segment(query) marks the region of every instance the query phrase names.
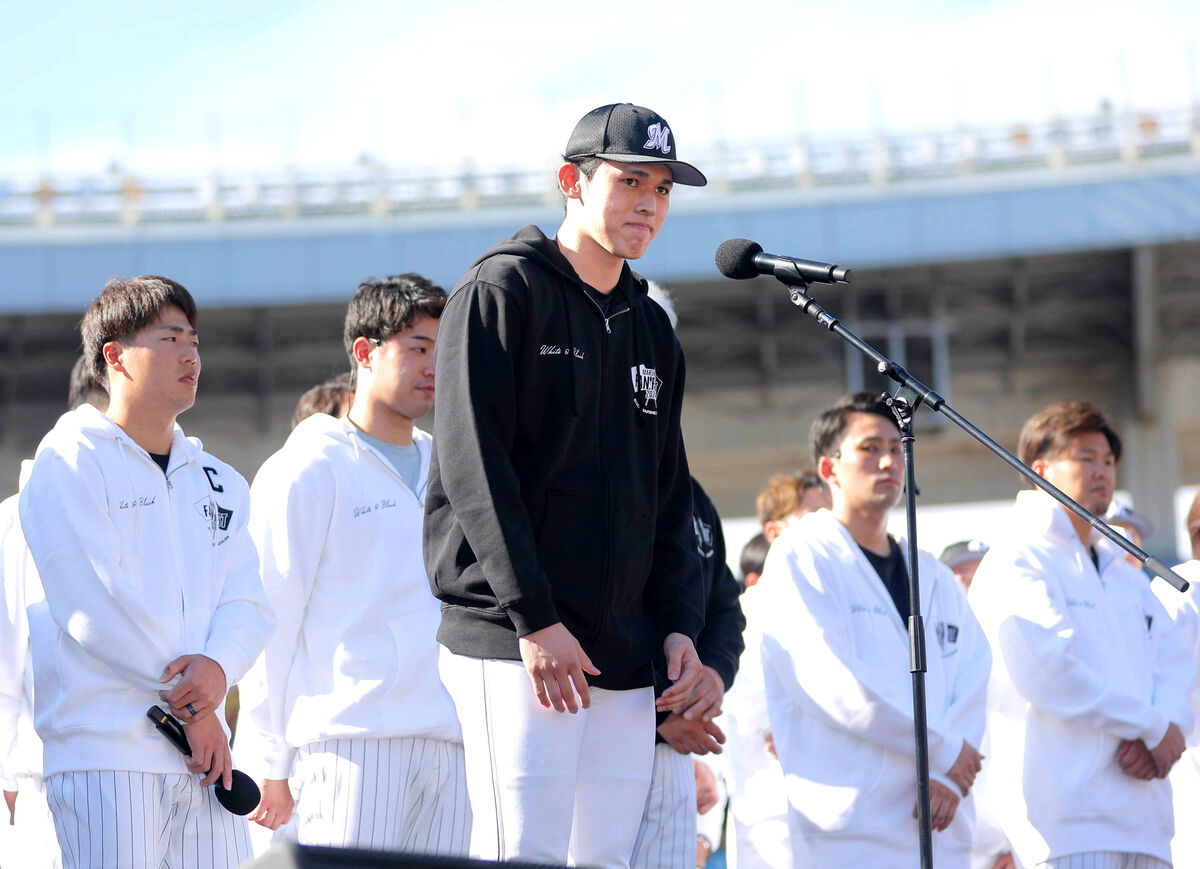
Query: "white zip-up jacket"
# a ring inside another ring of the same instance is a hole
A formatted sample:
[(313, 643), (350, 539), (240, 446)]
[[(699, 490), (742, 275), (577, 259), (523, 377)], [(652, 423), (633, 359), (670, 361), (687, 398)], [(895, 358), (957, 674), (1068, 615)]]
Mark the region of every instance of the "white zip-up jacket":
[[(917, 798), (908, 631), (882, 581), (846, 528), (826, 509), (804, 516), (772, 544), (760, 583), (765, 598), (761, 612), (770, 613), (763, 637), (763, 667), (771, 728), (785, 778), (794, 861), (796, 866), (911, 867), (918, 863), (918, 829), (912, 814)], [(946, 776), (967, 741), (977, 748), (982, 740), (990, 652), (958, 582), (944, 565), (922, 550), (919, 563), (921, 605), (927, 639), (926, 694), (931, 777), (959, 793)], [(965, 867), (974, 829), (970, 797), (963, 800), (949, 829), (934, 836), (938, 867)]]
[(1099, 561), (1098, 571), (1063, 508), (1039, 490), (1019, 493), (1010, 520), (979, 566), (972, 583), (971, 601), (997, 657), (987, 695), (993, 780), (1006, 834), (1024, 866), (1079, 852), (1108, 851), (1144, 853), (1169, 862), (1172, 827), (1171, 785), (1165, 780), (1142, 781), (1122, 773), (1117, 756), (1121, 741), (1141, 739), (1151, 748), (1160, 742), (1172, 721), (1188, 733), (1193, 719), (1189, 701), (1194, 666), (1181, 634), (1153, 595), (1147, 577), (1126, 561), (1123, 550), (1098, 535), (1091, 540)]
[[(40, 781), (42, 774), (42, 745), (33, 728), (33, 677), (26, 606), (31, 590), (35, 598), (41, 598), (40, 587), (20, 526), (17, 495), (0, 502), (0, 588), (2, 592), (0, 611), (0, 789), (11, 791), (18, 790), (18, 779), (29, 778)], [(22, 488), (34, 463), (30, 459), (21, 462), (20, 484)]]
[(277, 611), (278, 627), (242, 688), (242, 706), (265, 741), (266, 778), (288, 779), (297, 749), (308, 743), (329, 738), (427, 737), (462, 742), (454, 706), (438, 676), (436, 635), (441, 610), (430, 589), (421, 550), (424, 488), (430, 459), (431, 436), (415, 428), (412, 437), (422, 456), (419, 491), (411, 491), (387, 459), (359, 435), (351, 422), (316, 413), (296, 426), (283, 447), (263, 464), (252, 485), (251, 530), (261, 554), (264, 585)]
[(1186, 647), (1191, 650), (1196, 673), (1191, 692), (1191, 703), (1194, 721), (1190, 732), (1186, 732), (1188, 749), (1172, 770), (1169, 777), (1175, 809), (1175, 831), (1171, 846), (1174, 867), (1200, 866), (1200, 830), (1196, 823), (1196, 813), (1200, 803), (1200, 561), (1192, 560), (1174, 567), (1175, 572), (1190, 582), (1188, 592), (1181, 593), (1161, 579), (1154, 579), (1152, 589), (1183, 635)]
[(760, 627), (769, 614), (762, 611), (764, 590), (760, 583), (744, 591), (740, 601), (747, 624), (744, 634), (745, 648), (740, 659), (737, 678), (724, 697), (722, 714), (714, 720), (727, 737), (723, 750), (717, 757), (729, 790), (729, 851), (739, 869), (791, 869), (792, 857), (787, 828), (787, 800), (780, 762), (768, 753), (766, 739), (770, 729), (763, 679)]
[(257, 556), (247, 530), (249, 499), (245, 479), (176, 427), (166, 474), (119, 426), (86, 404), (62, 416), (40, 444), (30, 478), (20, 495), (20, 521), (44, 591), (44, 600), (28, 603), (35, 683), (35, 726), (44, 743), (44, 773), (107, 769), (155, 773), (186, 773), (184, 758), (145, 716), (150, 704), (160, 704), (161, 674), (168, 663), (183, 654), (203, 654), (221, 665), (229, 687), (236, 683), (258, 654), (274, 622), (259, 579)]

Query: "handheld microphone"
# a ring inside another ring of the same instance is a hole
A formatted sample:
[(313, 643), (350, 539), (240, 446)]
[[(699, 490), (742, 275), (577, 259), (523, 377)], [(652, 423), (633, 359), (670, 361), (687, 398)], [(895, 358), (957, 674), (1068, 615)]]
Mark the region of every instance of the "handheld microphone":
[[(228, 791), (222, 786), (219, 780), (213, 785), (215, 797), (222, 806), (231, 813), (245, 816), (256, 808), (261, 799), (261, 793), (256, 783), (247, 775), (239, 770), (233, 769), (231, 787)], [(147, 711), (147, 716), (161, 733), (185, 756), (191, 756), (191, 751), (184, 728), (179, 721), (156, 705), (152, 705)]]
[(777, 266), (795, 270), (804, 281), (810, 283), (850, 283), (853, 271), (832, 264), (764, 253), (761, 245), (746, 239), (729, 239), (719, 246), (715, 255), (715, 263), (721, 274), (732, 279), (749, 279), (761, 274), (774, 275)]

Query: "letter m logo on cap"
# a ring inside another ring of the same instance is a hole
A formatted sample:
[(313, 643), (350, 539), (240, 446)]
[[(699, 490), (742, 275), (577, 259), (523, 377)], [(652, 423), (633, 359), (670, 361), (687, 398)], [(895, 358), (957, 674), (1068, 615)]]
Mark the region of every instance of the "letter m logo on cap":
[(669, 142), (670, 132), (669, 127), (660, 123), (654, 123), (648, 127), (647, 132), (648, 139), (642, 147), (647, 150), (660, 150), (664, 155), (669, 154), (671, 150), (671, 146)]

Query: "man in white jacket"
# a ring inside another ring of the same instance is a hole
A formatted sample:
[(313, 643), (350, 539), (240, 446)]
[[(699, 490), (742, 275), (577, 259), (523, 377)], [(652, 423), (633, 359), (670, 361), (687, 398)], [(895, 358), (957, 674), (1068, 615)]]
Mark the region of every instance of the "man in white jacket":
[[(0, 822), (0, 852), (20, 867), (57, 869), (61, 864), (52, 817), (47, 804), (42, 771), (42, 745), (33, 726), (33, 675), (26, 604), (31, 592), (38, 599), (44, 596), (21, 529), (18, 513), (18, 494), (0, 502), (0, 641), (0, 782), (8, 812), (8, 823)], [(67, 407), (72, 410), (87, 402), (102, 411), (108, 406), (108, 394), (94, 376), (86, 358), (81, 356), (72, 368)], [(29, 459), (21, 461), (18, 488), (24, 488), (34, 463)]]
[[(195, 303), (186, 289), (165, 277), (143, 276), (109, 281), (80, 322), (85, 353), (95, 374), (105, 379), (111, 401), (105, 414), (87, 404), (64, 415), (39, 445), (32, 473), (18, 500), (21, 525), (41, 581), (45, 599), (27, 601), (35, 685), (35, 727), (43, 741), (46, 790), (66, 867), (234, 867), (250, 856), (246, 823), (221, 808), (207, 784), (231, 785), (231, 757), (221, 714), (226, 692), (254, 660), (274, 622), (259, 580), (257, 556), (247, 531), (248, 489), (240, 475), (185, 436), (174, 420), (194, 403), (200, 369)], [(186, 759), (145, 716), (151, 704), (165, 704), (183, 723), (192, 754)]]
[[(899, 430), (889, 409), (875, 394), (857, 392), (821, 415), (813, 425), (812, 442), (817, 471), (830, 489), (833, 507), (808, 514), (785, 530), (772, 545), (761, 580), (763, 625), (762, 653), (767, 705), (774, 742), (784, 773), (794, 865), (911, 869), (918, 861), (913, 717), (907, 629), (909, 573), (906, 546), (887, 534), (888, 512), (900, 498), (904, 482)], [(936, 866), (966, 867), (973, 829), (967, 795), (983, 759), (974, 747), (981, 743), (990, 653), (957, 580), (933, 556), (921, 551), (919, 569), (922, 612), (928, 640), (927, 711)]]
[[(1144, 574), (1129, 564), (1122, 551), (1038, 489), (1019, 493), (1010, 519), (999, 528), (972, 581), (971, 602), (996, 653), (987, 702), (993, 781), (1002, 824), (1021, 866), (1055, 869), (1158, 869), (1169, 866), (1172, 825), (1171, 786), (1164, 778), (1181, 754), (1193, 718), (1189, 703), (1193, 664), (1181, 634), (1156, 599)], [(1036, 472), (1096, 515), (1104, 513), (1112, 497), (1122, 443), (1099, 409), (1083, 401), (1063, 401), (1045, 408), (1025, 423), (1020, 436), (1019, 457)]]
[[(727, 694), (722, 714), (716, 721), (728, 738), (720, 762), (729, 791), (729, 825), (727, 835), (727, 859), (730, 869), (791, 869), (792, 851), (787, 826), (787, 802), (783, 773), (774, 751), (764, 693), (759, 624), (770, 614), (760, 612), (763, 590), (759, 582), (761, 564), (752, 581), (748, 574), (741, 602), (747, 625), (738, 679)], [(756, 500), (758, 517), (768, 544), (778, 538), (785, 529), (807, 514), (830, 505), (828, 489), (814, 471), (775, 473)]]
[(1174, 865), (1178, 867), (1200, 866), (1200, 831), (1195, 823), (1197, 808), (1200, 804), (1200, 560), (1194, 559), (1174, 567), (1174, 571), (1191, 583), (1187, 592), (1182, 594), (1161, 579), (1154, 579), (1152, 589), (1183, 635), (1186, 647), (1191, 650), (1197, 674), (1192, 686), (1191, 699), (1194, 722), (1191, 731), (1185, 734), (1188, 747), (1169, 775), (1174, 805), (1175, 832), (1170, 846)]
[(348, 306), (344, 341), (354, 368), (354, 400), (344, 420), (318, 412), (298, 423), (283, 447), (263, 464), (252, 486), (252, 532), (261, 554), (264, 584), (278, 615), (278, 628), (241, 690), (243, 714), (264, 737), (267, 751), (263, 800), (252, 818), (270, 829), (286, 823), (294, 807), (301, 843), (465, 856), (471, 833), (461, 734), (452, 701), (437, 676), (439, 605), (430, 592), (420, 546), (431, 439), (413, 423), (430, 411), (434, 398), (434, 347), (446, 292), (416, 274), (363, 282)]

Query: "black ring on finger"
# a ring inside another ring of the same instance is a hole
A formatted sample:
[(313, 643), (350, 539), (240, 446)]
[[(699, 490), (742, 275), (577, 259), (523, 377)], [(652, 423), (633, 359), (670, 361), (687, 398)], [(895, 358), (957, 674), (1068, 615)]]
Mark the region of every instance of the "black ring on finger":
[(196, 709), (193, 704), (189, 702), (185, 706), (186, 709), (194, 718), (198, 713)]

